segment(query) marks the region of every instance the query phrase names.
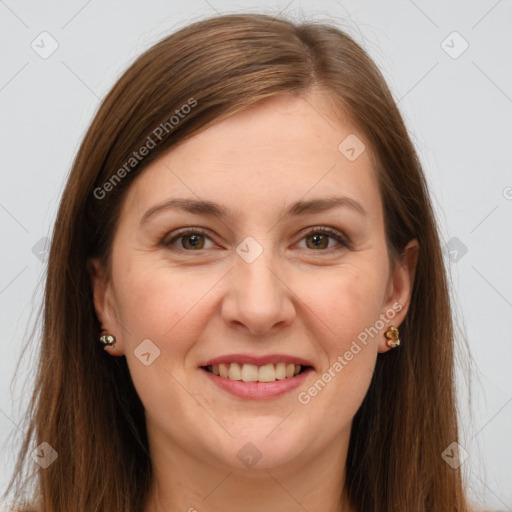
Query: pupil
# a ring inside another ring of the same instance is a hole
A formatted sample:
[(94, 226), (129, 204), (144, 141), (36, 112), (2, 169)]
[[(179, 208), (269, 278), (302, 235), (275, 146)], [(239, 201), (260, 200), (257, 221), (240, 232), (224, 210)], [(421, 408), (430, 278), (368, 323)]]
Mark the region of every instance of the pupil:
[(189, 235), (187, 238), (188, 245), (195, 246), (196, 246), (199, 244), (201, 235)]
[(318, 248), (325, 248), (326, 237), (322, 234), (311, 235), (311, 241), (313, 246)]

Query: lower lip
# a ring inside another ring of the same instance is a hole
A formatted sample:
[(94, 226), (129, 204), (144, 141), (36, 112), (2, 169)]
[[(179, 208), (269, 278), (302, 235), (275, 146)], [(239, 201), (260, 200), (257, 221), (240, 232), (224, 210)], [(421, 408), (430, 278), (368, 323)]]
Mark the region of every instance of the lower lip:
[(313, 370), (309, 368), (296, 376), (266, 383), (256, 382), (246, 382), (217, 376), (201, 368), (200, 370), (216, 385), (220, 388), (240, 398), (247, 399), (257, 400), (274, 398), (285, 394), (295, 389), (302, 384), (308, 376)]

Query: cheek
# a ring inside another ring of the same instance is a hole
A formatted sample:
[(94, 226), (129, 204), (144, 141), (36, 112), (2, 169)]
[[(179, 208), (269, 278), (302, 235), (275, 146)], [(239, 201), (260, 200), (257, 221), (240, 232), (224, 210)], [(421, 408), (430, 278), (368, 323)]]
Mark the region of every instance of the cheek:
[[(187, 349), (193, 339), (197, 339), (213, 314), (211, 300), (220, 300), (214, 290), (223, 272), (213, 272), (211, 268), (192, 267), (187, 270), (170, 268), (157, 261), (142, 257), (138, 260), (119, 259), (114, 278), (116, 285), (116, 302), (119, 321), (125, 332), (124, 340), (128, 348), (132, 349), (144, 339), (149, 338), (174, 353)], [(287, 300), (295, 300), (293, 294), (298, 298), (296, 323), (306, 323), (316, 343), (321, 342), (329, 357), (344, 351), (359, 334), (374, 325), (380, 312), (385, 284), (383, 265), (378, 261), (373, 261), (367, 256), (355, 255), (353, 260), (336, 267), (311, 269), (307, 271), (293, 271), (284, 277), (293, 292)]]
[[(173, 337), (171, 332), (179, 330), (181, 324), (191, 315), (197, 320), (197, 313), (200, 309), (201, 300), (214, 285), (216, 280), (212, 273), (194, 272), (184, 272), (176, 270), (158, 264), (154, 264), (150, 262), (138, 262), (124, 268), (120, 264), (118, 274), (123, 276), (116, 287), (116, 297), (119, 318), (129, 335), (127, 340), (128, 344), (138, 343), (145, 338), (154, 338), (156, 343), (160, 343), (171, 336), (173, 339), (172, 349), (180, 349), (180, 338)], [(196, 322), (192, 327), (200, 328), (200, 322)]]
[[(166, 422), (166, 411), (172, 408), (182, 411), (185, 416), (194, 404), (180, 385), (186, 377), (187, 354), (195, 345), (209, 318), (203, 307), (207, 304), (208, 291), (213, 289), (218, 278), (210, 272), (185, 272), (164, 266), (160, 263), (141, 259), (141, 261), (123, 262), (118, 261), (117, 269), (116, 300), (118, 307), (118, 316), (123, 328), (124, 351), (134, 384), (147, 412), (151, 416), (164, 415), (159, 421)], [(137, 357), (142, 340), (150, 339), (158, 348), (158, 357), (147, 367)]]
[(346, 264), (328, 272), (317, 272), (308, 277), (296, 281), (295, 289), (306, 305), (317, 319), (317, 325), (325, 335), (325, 339), (329, 346), (329, 352), (343, 350), (362, 332), (374, 326), (379, 317), (383, 303), (387, 277), (382, 269), (376, 264), (357, 264)]
[(298, 295), (302, 297), (309, 310), (310, 329), (313, 333), (319, 357), (322, 363), (317, 380), (313, 387), (301, 390), (305, 393), (299, 399), (299, 403), (306, 403), (322, 417), (321, 408), (326, 407), (334, 425), (344, 424), (353, 416), (364, 398), (372, 377), (377, 355), (377, 343), (381, 334), (379, 318), (386, 282), (386, 278), (378, 264), (368, 265), (347, 265), (332, 272), (323, 274), (319, 273), (308, 279), (304, 279)]

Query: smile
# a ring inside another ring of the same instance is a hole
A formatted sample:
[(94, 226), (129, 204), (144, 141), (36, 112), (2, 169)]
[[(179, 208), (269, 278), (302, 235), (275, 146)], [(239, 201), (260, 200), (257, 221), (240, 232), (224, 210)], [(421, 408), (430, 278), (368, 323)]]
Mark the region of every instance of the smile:
[(259, 366), (255, 364), (232, 362), (234, 363), (223, 363), (205, 366), (205, 370), (219, 377), (237, 381), (250, 382), (257, 382), (266, 383), (291, 378), (305, 371), (307, 367), (299, 364), (281, 362), (274, 364), (271, 363)]
[(274, 398), (288, 393), (302, 384), (315, 369), (309, 361), (293, 356), (276, 354), (268, 356), (260, 357), (244, 354), (233, 354), (215, 358), (204, 362), (199, 367), (203, 374), (218, 388), (230, 394), (243, 399), (257, 400)]

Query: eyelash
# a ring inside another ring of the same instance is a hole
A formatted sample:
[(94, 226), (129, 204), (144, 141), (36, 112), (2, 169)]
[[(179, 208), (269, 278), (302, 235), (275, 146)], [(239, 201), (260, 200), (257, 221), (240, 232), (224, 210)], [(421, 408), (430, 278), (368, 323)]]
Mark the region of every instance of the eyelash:
[[(331, 238), (337, 241), (342, 247), (333, 247), (316, 251), (311, 249), (312, 252), (329, 252), (340, 250), (343, 248), (352, 249), (352, 245), (348, 238), (338, 231), (327, 226), (322, 226), (313, 228), (304, 233), (300, 241), (314, 234), (326, 235)], [(202, 228), (184, 228), (177, 231), (174, 237), (167, 241), (168, 235), (162, 240), (161, 244), (166, 248), (171, 248), (174, 244), (175, 241), (188, 235), (195, 234), (204, 236), (211, 239), (208, 235), (208, 231)], [(188, 250), (181, 247), (176, 247), (170, 250), (176, 250), (180, 252), (188, 252), (186, 253), (200, 252), (207, 249), (200, 249), (196, 251), (192, 250)]]

